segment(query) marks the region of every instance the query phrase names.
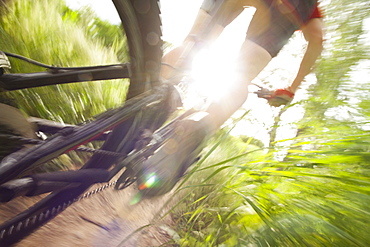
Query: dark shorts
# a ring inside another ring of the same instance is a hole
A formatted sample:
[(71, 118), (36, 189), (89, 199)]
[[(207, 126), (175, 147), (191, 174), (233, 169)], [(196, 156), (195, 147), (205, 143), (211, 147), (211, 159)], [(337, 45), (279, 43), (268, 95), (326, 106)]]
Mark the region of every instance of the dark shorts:
[(249, 28), (247, 32), (247, 38), (267, 50), (272, 57), (276, 56), (282, 48), (288, 41), (295, 31), (297, 30), (309, 20), (316, 7), (317, 1), (311, 0), (282, 0), (286, 3), (282, 6), (279, 6), (270, 0), (264, 0), (269, 8), (269, 12), (270, 22), (262, 27), (258, 27), (259, 23), (256, 24), (257, 18), (253, 17)]
[[(261, 16), (257, 16), (257, 11), (251, 22), (247, 32), (247, 38), (267, 50), (272, 57), (275, 57), (282, 48), (288, 41), (294, 32), (297, 30), (312, 17), (312, 13), (313, 13), (317, 4), (317, 0), (282, 0), (278, 1), (270, 0), (263, 0), (270, 12), (262, 14), (268, 15), (270, 21), (267, 23), (261, 20)], [(237, 15), (243, 11), (243, 6), (241, 5), (234, 8), (230, 8), (230, 5), (239, 2), (234, 0), (204, 0), (201, 8), (211, 15), (216, 16), (217, 23), (226, 27)], [(282, 2), (285, 3), (281, 5), (276, 4), (278, 2)], [(226, 11), (224, 6), (228, 6)]]
[(225, 27), (229, 24), (244, 10), (243, 6), (242, 1), (238, 0), (204, 0), (202, 4), (201, 9), (202, 9), (211, 15), (217, 24)]

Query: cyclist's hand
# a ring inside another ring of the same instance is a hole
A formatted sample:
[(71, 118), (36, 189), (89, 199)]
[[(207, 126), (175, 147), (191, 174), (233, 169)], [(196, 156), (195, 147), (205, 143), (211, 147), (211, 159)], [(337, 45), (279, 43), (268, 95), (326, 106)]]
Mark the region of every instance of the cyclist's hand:
[(254, 93), (260, 98), (266, 99), (271, 106), (278, 107), (282, 105), (286, 105), (291, 102), (294, 96), (294, 94), (286, 89), (278, 89), (274, 91), (264, 88), (255, 84), (253, 84), (260, 88), (259, 89), (259, 90)]
[(271, 106), (278, 107), (282, 105), (286, 105), (291, 102), (294, 97), (294, 94), (286, 89), (277, 89), (277, 90), (273, 92), (268, 100), (268, 102)]
[(268, 101), (269, 105), (276, 107), (278, 107), (282, 105), (286, 105), (291, 101), (288, 101), (288, 100), (277, 97), (271, 97)]

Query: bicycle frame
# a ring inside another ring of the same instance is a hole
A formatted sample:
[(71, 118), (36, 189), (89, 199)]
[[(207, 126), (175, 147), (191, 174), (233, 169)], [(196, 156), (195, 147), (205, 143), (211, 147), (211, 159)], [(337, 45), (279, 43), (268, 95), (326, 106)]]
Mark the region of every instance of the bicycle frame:
[(51, 70), (47, 72), (41, 72), (22, 74), (5, 74), (0, 77), (0, 83), (3, 89), (9, 91), (36, 87), (79, 82), (87, 81), (106, 80), (115, 79), (130, 78), (130, 68), (129, 64), (118, 64), (116, 65), (111, 65), (98, 67), (86, 67), (76, 68), (72, 70), (67, 70), (62, 68), (58, 69)]
[[(116, 162), (116, 169), (109, 172), (110, 166), (110, 162), (99, 162), (99, 156), (103, 156), (99, 152), (94, 154), (92, 158), (79, 170), (71, 173), (79, 174), (82, 170), (91, 171), (92, 177), (80, 176), (76, 176), (74, 181), (64, 179), (68, 177), (64, 176), (62, 183), (52, 186), (38, 186), (36, 181), (23, 180), (14, 187), (11, 184), (12, 180), (20, 173), (30, 168), (76, 148), (88, 141), (94, 140), (107, 131), (117, 128), (121, 129), (124, 128), (126, 123), (133, 126), (126, 132), (131, 133), (128, 138), (139, 137), (141, 128), (155, 129), (162, 124), (171, 110), (167, 101), (172, 93), (172, 87), (165, 84), (155, 89), (144, 93), (127, 101), (123, 107), (107, 112), (93, 121), (83, 126), (67, 126), (56, 133), (56, 135), (46, 142), (24, 151), (14, 153), (6, 157), (0, 170), (1, 183), (3, 183), (0, 192), (5, 194), (1, 198), (3, 202), (10, 200), (14, 197), (23, 195), (32, 196), (37, 194), (56, 191), (36, 204), (29, 210), (29, 214), (34, 215), (45, 214), (49, 216), (38, 220), (38, 224), (42, 224), (62, 211), (71, 204), (85, 191), (94, 183), (108, 182), (111, 178), (123, 168), (120, 164)], [(130, 149), (122, 150), (111, 150), (111, 153), (115, 156), (107, 156), (110, 150), (106, 150), (105, 159), (124, 160)], [(11, 232), (14, 225), (13, 221), (1, 224), (0, 241), (2, 243), (3, 234)], [(16, 222), (26, 223), (29, 219), (28, 216), (20, 214), (12, 219)], [(129, 145), (135, 140), (122, 140), (122, 142)], [(151, 116), (146, 119), (140, 119), (141, 115), (146, 115)], [(75, 199), (66, 201), (62, 198), (73, 198)], [(10, 183), (11, 190), (9, 191), (7, 185)], [(131, 124), (136, 122), (137, 118), (138, 126)], [(39, 188), (35, 190), (33, 189), (36, 184)], [(45, 209), (45, 205), (49, 205), (49, 209)], [(158, 116), (157, 112), (162, 112)], [(47, 180), (51, 180), (48, 176)]]
[(47, 142), (36, 146), (25, 151), (13, 153), (2, 162), (3, 166), (0, 169), (0, 177), (4, 178), (0, 182), (1, 184), (14, 178), (22, 171), (30, 167), (34, 167), (51, 159), (59, 156), (64, 153), (75, 149), (83, 143), (93, 140), (105, 132), (124, 122), (132, 117), (139, 111), (144, 109), (149, 104), (153, 102), (163, 102), (168, 95), (168, 87), (164, 86), (160, 92), (154, 93), (151, 91), (146, 93), (126, 102), (125, 106), (114, 110), (114, 114), (105, 119), (105, 117), (109, 112), (103, 116), (81, 127), (67, 127), (58, 132), (54, 137)]

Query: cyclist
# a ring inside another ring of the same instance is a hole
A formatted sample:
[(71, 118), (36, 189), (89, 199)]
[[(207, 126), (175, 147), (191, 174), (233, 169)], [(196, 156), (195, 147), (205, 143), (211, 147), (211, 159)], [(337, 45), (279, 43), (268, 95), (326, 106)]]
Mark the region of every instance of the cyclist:
[[(249, 26), (245, 40), (240, 50), (237, 70), (242, 76), (242, 81), (238, 82), (238, 86), (227, 96), (211, 105), (207, 111), (213, 116), (215, 123), (215, 128), (219, 127), (225, 121), (244, 103), (248, 95), (248, 85), (266, 66), (278, 53), (287, 42), (295, 31), (301, 29), (308, 45), (296, 77), (289, 87), (276, 90), (269, 101), (270, 105), (279, 106), (282, 99), (287, 103), (292, 100), (297, 89), (306, 75), (308, 74), (322, 50), (323, 34), (323, 27), (322, 16), (318, 6), (317, 0), (204, 0), (191, 30), (181, 46), (174, 49), (164, 56), (163, 61), (175, 67), (185, 68), (192, 58), (192, 54), (182, 61), (181, 54), (192, 45), (202, 46), (216, 39), (227, 25), (233, 21), (243, 10), (245, 5), (257, 8)], [(169, 78), (172, 72), (171, 68), (163, 66), (161, 73), (162, 77)], [(212, 26), (207, 25), (212, 17), (217, 19), (217, 23)]]

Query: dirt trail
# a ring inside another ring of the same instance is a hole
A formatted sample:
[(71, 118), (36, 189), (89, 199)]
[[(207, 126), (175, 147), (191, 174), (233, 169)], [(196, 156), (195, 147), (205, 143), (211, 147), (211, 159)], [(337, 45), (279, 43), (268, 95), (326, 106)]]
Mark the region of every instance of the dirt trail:
[[(136, 204), (129, 205), (137, 191), (134, 186), (122, 190), (115, 190), (111, 187), (87, 198), (74, 203), (62, 213), (50, 222), (16, 245), (22, 247), (67, 247), (74, 246), (99, 247), (122, 246), (132, 247), (161, 246), (175, 246), (177, 245), (165, 244), (172, 239), (171, 234), (172, 231), (167, 227), (173, 224), (169, 215), (161, 221), (156, 220), (172, 206), (165, 204), (173, 197), (171, 192), (161, 197), (143, 200)], [(18, 109), (2, 104), (0, 104), (0, 111), (8, 113), (0, 116), (0, 125), (7, 126), (12, 126), (16, 130), (20, 129), (24, 131), (19, 133), (21, 136), (34, 137), (34, 133), (32, 127), (26, 120), (22, 114)], [(19, 198), (8, 203), (0, 204), (0, 222), (3, 222), (12, 216), (16, 215), (34, 204), (39, 198), (26, 198)], [(89, 189), (90, 191), (102, 185), (97, 185)], [(153, 226), (141, 228), (149, 224), (154, 224)], [(121, 242), (127, 238), (127, 241)]]
[[(90, 246), (97, 247), (123, 246), (127, 247), (166, 246), (176, 246), (178, 245), (167, 243), (172, 239), (170, 227), (173, 223), (169, 215), (159, 222), (157, 217), (166, 212), (170, 206), (163, 207), (171, 198), (172, 193), (157, 198), (144, 200), (134, 205), (129, 204), (136, 192), (135, 188), (132, 186), (123, 190), (119, 191), (109, 188), (88, 198), (84, 199), (73, 204), (62, 213), (50, 222), (16, 245), (20, 247), (41, 247), (45, 246), (50, 247)], [(13, 213), (27, 207), (34, 200), (27, 198), (21, 198), (6, 204), (0, 205), (0, 220), (6, 214), (9, 218), (9, 213)], [(149, 227), (139, 228), (154, 223), (154, 225)]]

